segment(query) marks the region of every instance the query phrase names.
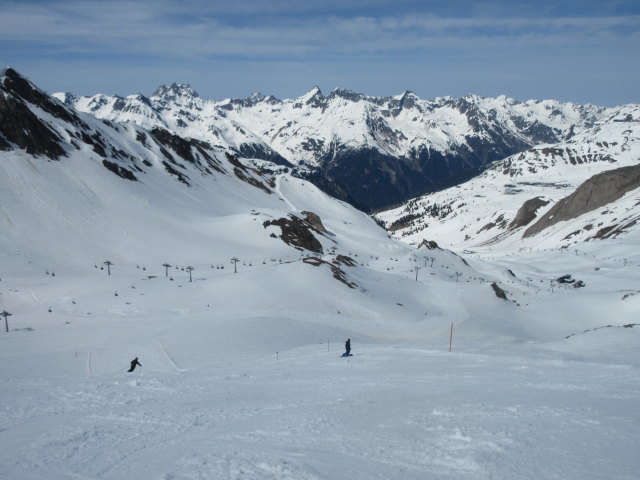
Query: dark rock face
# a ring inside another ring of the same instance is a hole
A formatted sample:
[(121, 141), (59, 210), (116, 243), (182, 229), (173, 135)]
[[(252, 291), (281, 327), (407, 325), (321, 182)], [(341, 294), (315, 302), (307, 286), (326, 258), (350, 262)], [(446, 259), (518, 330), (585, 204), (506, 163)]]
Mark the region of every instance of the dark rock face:
[[(343, 186), (349, 196), (366, 210), (371, 210), (402, 201), (423, 190), (424, 182), (420, 173), (413, 170), (398, 158), (384, 154), (373, 148), (362, 148), (341, 150), (326, 156), (321, 160), (321, 175), (329, 180)], [(323, 184), (315, 184), (321, 189)]]
[(29, 107), (29, 103), (36, 106), (54, 117), (70, 123), (81, 123), (77, 116), (63, 106), (38, 89), (12, 69), (8, 68), (2, 71), (3, 80), (0, 84), (0, 148), (4, 150), (10, 150), (12, 144), (32, 155), (42, 155), (53, 160), (65, 155), (61, 137), (46, 123), (36, 116)]
[[(327, 266), (331, 271), (335, 279), (343, 283), (352, 289), (353, 289), (359, 286), (356, 283), (349, 280), (346, 274), (340, 267), (340, 263), (350, 266), (348, 262), (334, 262), (333, 264), (321, 259), (313, 257), (308, 257), (302, 260), (305, 263), (317, 267), (323, 266)], [(343, 258), (349, 258), (348, 256)]]
[(305, 220), (314, 228), (318, 231), (322, 233), (327, 233), (327, 231), (318, 215), (312, 212), (308, 211), (302, 211), (301, 213), (305, 216)]
[(593, 176), (582, 184), (570, 195), (562, 199), (555, 205), (537, 222), (525, 231), (523, 237), (530, 237), (561, 221), (572, 219), (608, 204), (620, 198), (626, 193), (640, 187), (640, 165), (636, 165), (612, 170)]
[(11, 150), (12, 144), (32, 155), (42, 155), (53, 160), (65, 155), (65, 150), (61, 147), (62, 139), (56, 133), (36, 116), (23, 102), (11, 97), (0, 95), (0, 150)]
[(504, 229), (506, 226), (506, 219), (505, 219), (503, 214), (502, 214), (492, 222), (489, 222), (479, 229), (477, 233), (481, 233), (483, 231), (487, 231), (497, 227), (500, 229)]
[(228, 152), (225, 152), (225, 156), (234, 167), (233, 171), (235, 176), (241, 180), (253, 186), (262, 190), (266, 193), (271, 194), (272, 192), (269, 187), (252, 175), (261, 176), (258, 172), (250, 168), (243, 165), (235, 156)]
[[(342, 149), (331, 152), (321, 159), (320, 176), (342, 186), (354, 205), (367, 211), (379, 209), (402, 202), (409, 198), (447, 188), (470, 179), (479, 174), (493, 162), (518, 152), (530, 146), (520, 140), (506, 141), (501, 137), (481, 140), (477, 137), (467, 137), (467, 145), (459, 146), (456, 150), (446, 154), (437, 151), (424, 148), (414, 151), (407, 157), (397, 157), (383, 153), (374, 148)], [(333, 195), (324, 182), (318, 182), (317, 175), (306, 178), (326, 192)]]
[(306, 221), (294, 215), (290, 215), (289, 218), (282, 218), (275, 220), (265, 221), (263, 224), (264, 229), (270, 226), (278, 226), (281, 230), (281, 234), (280, 238), (287, 244), (300, 250), (305, 249), (317, 253), (322, 253), (323, 249), (321, 244), (313, 233), (314, 227)]
[(494, 292), (497, 297), (504, 300), (508, 300), (506, 293), (502, 288), (498, 286), (496, 282), (492, 282), (491, 286)]
[(289, 162), (283, 157), (273, 150), (264, 145), (256, 144), (250, 144), (244, 143), (238, 149), (241, 156), (245, 158), (255, 158), (269, 161), (281, 166), (292, 167), (291, 163)]
[[(321, 175), (327, 178), (331, 182), (343, 186), (349, 197), (353, 199), (355, 204), (368, 211), (397, 203), (416, 195), (435, 188), (434, 184), (423, 172), (399, 158), (384, 154), (374, 148), (362, 148), (339, 151), (322, 159)], [(315, 183), (319, 188), (323, 189), (324, 183)]]
[(133, 181), (137, 181), (136, 177), (132, 171), (113, 162), (106, 160), (103, 160), (103, 165), (108, 169), (114, 173), (122, 178)]
[(549, 201), (539, 197), (535, 197), (524, 202), (516, 214), (515, 218), (509, 225), (509, 229), (515, 229), (529, 224), (536, 218), (538, 209), (549, 204)]
[(439, 249), (439, 248), (438, 244), (434, 241), (425, 239), (419, 244), (417, 248), (419, 249), (424, 246), (425, 247), (429, 250), (434, 250)]
[(333, 263), (337, 265), (343, 265), (351, 267), (357, 266), (357, 262), (352, 258), (344, 255), (338, 254), (334, 260)]
[(4, 73), (4, 81), (1, 87), (3, 91), (6, 91), (28, 103), (37, 106), (54, 117), (71, 124), (78, 125), (83, 123), (76, 114), (35, 86), (17, 72), (11, 68), (7, 68), (1, 73)]

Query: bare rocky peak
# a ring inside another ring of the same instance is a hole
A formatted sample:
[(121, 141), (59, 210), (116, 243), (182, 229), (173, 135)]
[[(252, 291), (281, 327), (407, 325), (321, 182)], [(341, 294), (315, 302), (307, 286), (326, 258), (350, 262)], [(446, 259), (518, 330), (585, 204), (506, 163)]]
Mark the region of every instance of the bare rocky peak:
[(170, 85), (164, 85), (159, 87), (153, 92), (152, 97), (157, 97), (168, 100), (172, 101), (180, 97), (193, 98), (198, 98), (199, 94), (192, 88), (190, 84), (182, 84), (174, 83)]

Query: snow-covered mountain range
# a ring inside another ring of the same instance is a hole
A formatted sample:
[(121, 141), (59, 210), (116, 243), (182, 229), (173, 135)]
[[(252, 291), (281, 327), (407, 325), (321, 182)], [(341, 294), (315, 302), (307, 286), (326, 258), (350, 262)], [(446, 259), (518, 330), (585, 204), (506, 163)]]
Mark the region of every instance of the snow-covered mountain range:
[(182, 136), (200, 140), (232, 150), (239, 156), (264, 159), (294, 167), (293, 174), (309, 179), (329, 193), (367, 210), (388, 206), (429, 191), (439, 190), (475, 176), (492, 163), (541, 143), (553, 143), (566, 140), (617, 111), (589, 105), (578, 105), (550, 100), (521, 102), (506, 97), (488, 98), (471, 95), (461, 98), (442, 97), (431, 100), (422, 99), (411, 92), (389, 97), (373, 97), (338, 88), (325, 95), (316, 87), (299, 98), (283, 100), (257, 93), (245, 99), (205, 100), (188, 85), (175, 84), (160, 87), (151, 95), (77, 97), (69, 93), (54, 95), (66, 104), (78, 110), (110, 121), (135, 123), (146, 128), (164, 128)]
[[(565, 247), (582, 241), (619, 236), (639, 228), (640, 210), (640, 184), (636, 172), (640, 167), (640, 106), (632, 105), (610, 111), (609, 115), (563, 142), (540, 145), (497, 162), (476, 178), (450, 189), (416, 198), (399, 207), (375, 215), (397, 236), (411, 243), (420, 242), (425, 237), (446, 239), (457, 248), (477, 251), (491, 249), (498, 244), (512, 249)], [(571, 195), (580, 199), (569, 206), (563, 199)]]
[[(610, 118), (603, 109), (571, 107), (564, 114), (585, 125), (579, 132), (559, 123), (547, 130), (547, 142), (501, 162), (501, 168), (437, 196), (468, 189), (469, 196), (446, 198), (454, 212), (445, 216), (444, 197), (424, 211), (440, 213), (441, 223), (396, 240), (364, 213), (290, 173), (303, 140), (288, 126), (277, 149), (262, 136), (271, 115), (289, 109), (318, 115), (340, 105), (353, 114), (354, 131), (346, 132), (338, 113), (326, 130), (342, 131), (338, 144), (346, 151), (350, 137), (385, 158), (393, 157), (369, 132), (356, 134), (357, 109), (376, 102), (335, 91), (326, 98), (315, 91), (302, 103), (257, 97), (218, 108), (228, 115), (213, 126), (219, 142), (200, 137), (200, 120), (187, 121), (213, 106), (176, 86), (160, 90), (135, 121), (121, 122), (76, 110), (39, 89), (11, 68), (0, 71), (0, 313), (6, 330), (0, 335), (0, 478), (414, 479), (543, 478), (635, 480), (638, 466), (640, 231), (632, 226), (636, 193), (637, 111), (629, 106)], [(562, 226), (548, 224), (561, 213), (578, 211), (590, 196), (607, 205), (578, 217), (581, 231), (571, 239), (602, 232), (599, 241), (574, 243), (570, 253), (558, 249)], [(456, 227), (497, 221), (490, 209), (501, 209), (518, 219), (517, 234), (497, 243), (498, 225), (481, 232), (471, 243), (443, 221), (455, 216)], [(437, 107), (443, 149), (468, 148), (451, 140), (476, 138), (453, 130), (470, 118), (451, 107)], [(546, 227), (525, 240), (531, 250), (517, 251), (531, 215), (515, 212), (525, 200), (545, 196), (529, 205)], [(419, 114), (406, 98), (386, 99), (380, 114), (388, 126), (407, 113)], [(397, 217), (420, 211), (430, 196), (413, 201), (414, 212), (385, 212), (377, 215), (391, 225)], [(321, 167), (321, 156), (300, 149), (304, 170)], [(251, 111), (256, 124), (263, 113), (262, 128), (247, 129), (239, 113)], [(452, 252), (482, 242), (489, 246), (473, 255)], [(353, 357), (340, 357), (346, 338), (351, 339)], [(392, 133), (400, 153), (410, 138)], [(133, 357), (142, 363), (134, 372), (126, 373)], [(598, 214), (587, 230), (584, 216)], [(516, 143), (532, 141), (521, 131)]]
[[(255, 170), (224, 149), (193, 139), (185, 139), (157, 127), (149, 130), (134, 124), (118, 124), (72, 110), (37, 88), (13, 70), (5, 69), (0, 76), (0, 109), (2, 144), (0, 168), (6, 185), (0, 192), (1, 251), (3, 263), (14, 269), (38, 265), (51, 269), (101, 266), (106, 259), (117, 265), (172, 264), (210, 271), (236, 257), (259, 276), (256, 284), (246, 288), (261, 291), (250, 301), (268, 301), (271, 281), (277, 277), (284, 287), (276, 295), (287, 295), (303, 286), (303, 298), (319, 296), (320, 304), (340, 302), (341, 295), (329, 293), (334, 289), (352, 291), (351, 295), (376, 304), (379, 276), (393, 278), (392, 271), (399, 267), (408, 278), (416, 260), (412, 255), (414, 249), (389, 237), (370, 217), (346, 203), (331, 198), (306, 181), (285, 174)], [(502, 303), (494, 294), (489, 282), (453, 252), (424, 247), (443, 259), (434, 270), (446, 285), (457, 280), (450, 269), (462, 270), (491, 301)], [(422, 310), (419, 290), (400, 302)], [(328, 280), (332, 287), (318, 290), (313, 286)], [(401, 266), (388, 264), (402, 258)], [(292, 279), (279, 279), (296, 271)]]

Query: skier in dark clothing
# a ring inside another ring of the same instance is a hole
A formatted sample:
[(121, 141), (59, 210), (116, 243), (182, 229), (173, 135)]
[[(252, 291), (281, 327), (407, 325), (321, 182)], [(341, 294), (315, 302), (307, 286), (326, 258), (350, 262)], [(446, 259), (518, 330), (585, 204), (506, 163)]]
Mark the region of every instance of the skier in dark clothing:
[(142, 366), (142, 364), (138, 362), (138, 357), (135, 358), (135, 359), (131, 361), (131, 365), (129, 370), (127, 371), (129, 372), (133, 372), (137, 365), (138, 366)]
[(341, 356), (345, 357), (350, 356), (351, 347), (350, 340), (351, 339), (348, 339), (345, 344), (345, 353)]

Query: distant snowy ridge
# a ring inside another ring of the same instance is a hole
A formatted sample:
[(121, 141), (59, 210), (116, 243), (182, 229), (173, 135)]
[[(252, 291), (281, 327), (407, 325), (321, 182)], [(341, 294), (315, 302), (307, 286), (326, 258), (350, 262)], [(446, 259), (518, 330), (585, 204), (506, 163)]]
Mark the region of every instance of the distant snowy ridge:
[[(640, 162), (640, 106), (626, 106), (612, 112), (606, 117), (564, 142), (540, 145), (496, 163), (478, 177), (456, 187), (414, 199), (399, 207), (375, 215), (405, 241), (414, 242), (425, 236), (432, 238), (446, 237), (451, 244), (463, 249), (493, 248), (497, 244), (510, 245), (514, 248), (554, 246), (566, 246), (581, 241), (614, 235), (620, 235), (637, 228), (635, 220), (640, 212), (634, 199), (639, 196), (632, 182), (621, 191), (621, 186), (612, 188), (621, 194), (615, 197), (595, 190), (583, 199), (584, 207), (575, 206), (572, 213), (564, 212), (563, 221), (552, 228), (549, 222), (546, 228), (531, 226), (544, 215), (555, 215), (558, 211), (557, 202), (575, 192), (578, 187), (595, 175), (625, 167), (636, 167)], [(601, 198), (599, 208), (589, 210), (586, 206), (596, 204), (593, 194)], [(524, 229), (528, 231), (526, 242), (522, 238)]]
[(56, 94), (57, 98), (80, 111), (117, 122), (132, 122), (148, 128), (162, 127), (186, 137), (195, 138), (230, 149), (242, 157), (266, 159), (282, 165), (295, 166), (295, 173), (311, 180), (331, 194), (366, 209), (373, 209), (397, 203), (422, 193), (440, 189), (473, 177), (493, 162), (541, 143), (553, 143), (569, 139), (601, 119), (618, 115), (620, 110), (548, 100), (520, 102), (503, 96), (492, 98), (470, 95), (457, 99), (447, 97), (425, 100), (410, 92), (388, 97), (373, 97), (337, 88), (325, 96), (317, 86), (299, 98), (283, 100), (257, 93), (245, 99), (204, 100), (188, 85), (173, 84), (159, 88), (151, 95), (77, 97), (71, 94)]

